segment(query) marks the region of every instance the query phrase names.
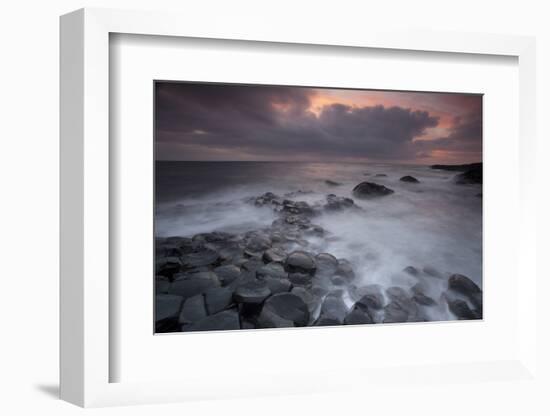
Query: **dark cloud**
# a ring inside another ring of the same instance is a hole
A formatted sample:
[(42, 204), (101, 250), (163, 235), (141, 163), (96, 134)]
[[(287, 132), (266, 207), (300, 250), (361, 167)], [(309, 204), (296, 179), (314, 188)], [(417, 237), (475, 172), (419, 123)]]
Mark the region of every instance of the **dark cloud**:
[(311, 103), (318, 91), (309, 88), (175, 83), (156, 83), (156, 127), (157, 159), (203, 160), (215, 159), (236, 160), (336, 160), (340, 159), (411, 160), (440, 148), (451, 149), (481, 146), (480, 134), (477, 130), (482, 118), (479, 113), (479, 120), (457, 120), (448, 137), (432, 140), (422, 140), (428, 129), (438, 126), (439, 118), (425, 111), (417, 111), (397, 106), (386, 107), (379, 105), (358, 107), (335, 103), (326, 105), (317, 113), (310, 112)]

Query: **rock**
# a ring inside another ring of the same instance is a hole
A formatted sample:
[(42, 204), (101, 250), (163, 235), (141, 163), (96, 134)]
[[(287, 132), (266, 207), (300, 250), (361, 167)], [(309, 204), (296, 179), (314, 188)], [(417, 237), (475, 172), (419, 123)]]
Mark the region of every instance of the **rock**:
[(209, 266), (214, 264), (220, 260), (219, 254), (216, 251), (208, 249), (204, 249), (200, 251), (183, 255), (181, 258), (182, 263), (184, 268), (188, 269), (193, 268), (204, 266)]
[(313, 275), (316, 270), (316, 265), (315, 260), (312, 255), (304, 251), (295, 251), (290, 253), (286, 260), (285, 265), (286, 270), (290, 273), (301, 273)]
[(352, 266), (350, 262), (346, 259), (338, 259), (338, 266), (336, 271), (335, 274), (346, 278), (349, 280), (355, 278), (355, 274)]
[(294, 326), (300, 327), (308, 325), (309, 319), (309, 312), (308, 307), (304, 301), (297, 295), (290, 293), (280, 293), (272, 296), (266, 300), (259, 317), (258, 321), (262, 327), (280, 327), (280, 325), (288, 326), (287, 323), (290, 322)]
[(321, 297), (317, 295), (311, 291), (302, 287), (292, 287), (291, 293), (298, 296), (305, 302), (308, 307), (309, 312), (310, 316), (310, 321), (313, 316), (319, 307), (321, 303)]
[(315, 257), (315, 261), (317, 268), (315, 273), (326, 276), (329, 276), (334, 274), (338, 268), (339, 264), (337, 259), (332, 255), (328, 253), (320, 253)]
[(271, 192), (266, 192), (266, 193), (254, 199), (253, 200), (255, 205), (258, 206), (273, 205), (277, 205), (281, 203), (282, 201), (280, 197)]
[(254, 234), (249, 240), (246, 246), (245, 252), (254, 253), (261, 253), (271, 247), (272, 242), (268, 236), (259, 234)]
[(328, 317), (322, 316), (321, 316), (315, 321), (314, 326), (338, 326), (343, 325), (341, 324), (343, 323), (336, 319)]
[(275, 294), (284, 292), (288, 292), (292, 289), (292, 284), (289, 279), (285, 278), (278, 278), (266, 277), (263, 281), (265, 282), (269, 289), (272, 294)]
[(466, 302), (462, 300), (458, 299), (448, 299), (447, 301), (450, 311), (460, 320), (467, 320), (480, 319), (481, 317), (472, 310), (470, 308)]
[(362, 199), (366, 199), (374, 197), (386, 196), (394, 193), (394, 191), (382, 185), (377, 184), (372, 182), (362, 182), (356, 186), (353, 190), (353, 195), (358, 198)]
[(341, 276), (337, 275), (330, 277), (330, 279), (331, 283), (336, 286), (342, 286), (347, 284), (347, 279)]
[(436, 305), (436, 304), (435, 300), (428, 296), (423, 293), (419, 292), (414, 294), (412, 299), (419, 304), (425, 306), (432, 306)]
[(192, 323), (200, 320), (206, 317), (207, 313), (204, 302), (204, 298), (202, 294), (200, 294), (189, 298), (185, 301), (179, 315), (179, 324), (183, 325)]
[(437, 303), (434, 299), (428, 296), (424, 293), (426, 289), (422, 284), (418, 283), (412, 287), (413, 296), (412, 299), (417, 303), (424, 306), (435, 306)]
[(381, 286), (377, 285), (368, 285), (363, 287), (355, 289), (353, 292), (353, 297), (358, 298), (356, 304), (365, 306), (366, 308), (374, 310), (379, 310), (383, 308), (384, 304), (384, 298), (382, 292)]
[(294, 285), (299, 286), (307, 286), (311, 285), (313, 277), (311, 274), (303, 273), (289, 273), (288, 276), (289, 281)]
[(472, 167), (464, 172), (456, 176), (455, 179), (457, 184), (482, 184), (483, 180), (483, 171), (482, 164), (476, 165)]
[(268, 264), (261, 267), (256, 270), (256, 277), (260, 280), (266, 277), (276, 278), (281, 279), (285, 279), (288, 277), (288, 273), (285, 270), (282, 264), (274, 262)]
[(466, 296), (470, 296), (480, 294), (481, 290), (477, 284), (467, 277), (459, 274), (454, 274), (449, 277), (448, 281), (448, 285), (449, 289), (453, 290)]
[(157, 294), (168, 293), (168, 292), (170, 285), (170, 280), (164, 276), (161, 276), (157, 275), (156, 277), (155, 275), (155, 293)]
[(264, 263), (258, 258), (252, 258), (243, 263), (241, 267), (244, 271), (256, 273), (257, 270), (264, 266)]
[(155, 321), (161, 321), (168, 318), (173, 318), (178, 317), (182, 303), (184, 298), (180, 296), (171, 294), (157, 294), (155, 297)]
[(323, 208), (326, 211), (340, 211), (351, 208), (357, 208), (353, 200), (353, 199), (345, 197), (339, 197), (333, 194), (329, 194), (326, 198), (326, 202)]
[(232, 305), (233, 301), (233, 291), (229, 288), (224, 287), (222, 288), (215, 288), (209, 289), (204, 292), (204, 299), (206, 310), (209, 315), (215, 314), (227, 308)]
[(214, 269), (214, 271), (218, 277), (220, 283), (224, 286), (228, 285), (237, 279), (238, 279), (241, 273), (240, 268), (234, 265), (223, 265), (225, 266), (220, 266)]
[(172, 280), (173, 275), (179, 272), (182, 266), (179, 257), (163, 257), (156, 260), (156, 275), (164, 276)]
[(171, 285), (168, 291), (169, 293), (181, 296), (185, 299), (203, 293), (208, 289), (221, 286), (217, 278), (212, 278), (212, 275), (217, 276), (213, 273), (196, 273), (185, 279), (174, 281)]
[(284, 200), (282, 204), (282, 211), (289, 214), (302, 215), (307, 216), (314, 215), (314, 210), (307, 202), (303, 201), (298, 201)]
[(354, 305), (351, 310), (345, 318), (343, 323), (347, 325), (366, 324), (373, 324), (374, 322), (369, 312), (367, 306), (366, 308), (364, 304), (360, 303)]
[(319, 320), (327, 320), (331, 322), (338, 322), (338, 324), (342, 324), (348, 312), (348, 308), (342, 298), (338, 294), (329, 293), (325, 298), (321, 306), (321, 310)]
[(418, 309), (416, 304), (409, 296), (408, 292), (402, 288), (394, 286), (387, 289), (386, 294), (390, 301), (384, 309), (384, 322), (387, 323), (418, 321)]
[(185, 325), (182, 327), (182, 331), (203, 331), (226, 330), (233, 330), (240, 329), (240, 324), (239, 315), (236, 309), (230, 309), (208, 316), (201, 320), (189, 325)]
[(330, 180), (325, 180), (325, 184), (331, 186), (341, 186), (341, 183)]
[(267, 250), (263, 253), (262, 260), (266, 263), (276, 262), (283, 263), (285, 262), (287, 256), (284, 250), (283, 249), (274, 247)]
[(443, 278), (443, 274), (438, 270), (433, 267), (429, 266), (425, 266), (422, 271), (427, 275), (431, 277), (439, 278)]
[(240, 303), (251, 304), (259, 304), (263, 302), (267, 297), (271, 295), (271, 292), (265, 282), (255, 281), (249, 281), (237, 287), (237, 288), (233, 294), (233, 298), (236, 302)]
[(420, 181), (414, 177), (409, 175), (407, 175), (400, 178), (400, 181), (410, 183), (419, 183)]
[(377, 177), (386, 177), (389, 175), (385, 174), (377, 174), (373, 176)]
[(415, 267), (411, 266), (408, 266), (404, 269), (403, 270), (404, 272), (412, 276), (417, 276), (421, 273)]

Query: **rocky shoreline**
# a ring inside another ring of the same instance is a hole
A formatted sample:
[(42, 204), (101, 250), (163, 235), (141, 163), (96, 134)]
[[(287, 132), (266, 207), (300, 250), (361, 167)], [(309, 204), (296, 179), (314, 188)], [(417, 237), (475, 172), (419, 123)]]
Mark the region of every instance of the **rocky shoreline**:
[[(277, 215), (271, 226), (243, 233), (210, 232), (187, 237), (156, 238), (155, 317), (156, 332), (171, 332), (366, 324), (430, 321), (430, 310), (444, 310), (456, 319), (482, 319), (482, 291), (472, 280), (459, 274), (445, 275), (429, 267), (419, 268), (410, 266), (399, 272), (411, 279), (415, 284), (384, 288), (374, 284), (364, 285), (349, 260), (324, 252), (316, 252), (307, 240), (313, 237), (321, 239), (331, 238), (331, 232), (315, 223), (316, 218), (336, 212), (362, 211), (352, 198), (328, 194), (324, 200), (311, 203), (300, 200), (303, 190), (280, 196), (270, 192), (245, 201), (259, 209), (271, 209)], [(388, 197), (394, 193), (390, 188), (371, 182), (362, 182), (353, 189), (353, 197), (361, 199)], [(402, 177), (402, 182), (419, 183), (414, 177)], [(339, 186), (337, 182), (327, 180), (328, 186)], [(443, 287), (435, 292), (432, 287)]]

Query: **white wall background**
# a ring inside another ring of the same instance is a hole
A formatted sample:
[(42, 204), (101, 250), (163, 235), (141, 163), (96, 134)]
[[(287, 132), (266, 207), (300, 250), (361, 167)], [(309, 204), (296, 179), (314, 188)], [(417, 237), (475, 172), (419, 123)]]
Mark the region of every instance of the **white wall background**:
[[(280, 22), (282, 31), (288, 25), (301, 25), (306, 32), (311, 25), (320, 25), (330, 32), (347, 25), (428, 28), (448, 30), (536, 35), (538, 43), (538, 83), (539, 175), (536, 179), (540, 193), (540, 213), (549, 212), (547, 156), (549, 152), (550, 129), (546, 121), (550, 111), (550, 12), (544, 8), (548, 2), (532, 0), (489, 0), (431, 1), (427, 0), (347, 1), (252, 1), (89, 0), (85, 2), (74, 0), (5, 0), (0, 11), (0, 54), (4, 57), (0, 63), (0, 156), (1, 201), (0, 206), (0, 317), (1, 321), (0, 362), (0, 413), (7, 415), (30, 414), (72, 415), (83, 411), (56, 399), (58, 378), (58, 54), (58, 16), (83, 6), (146, 9), (178, 10), (195, 15), (207, 24), (212, 14), (220, 14), (238, 23), (239, 19), (254, 19)], [(342, 393), (320, 396), (267, 398), (199, 403), (91, 410), (100, 415), (148, 414), (159, 411), (167, 415), (177, 414), (238, 415), (323, 414), (332, 415), (346, 413), (369, 414), (443, 414), (447, 415), (482, 414), (550, 414), (550, 406), (542, 390), (533, 390), (529, 384), (517, 386), (504, 383), (488, 384), (465, 389), (469, 394), (456, 397), (451, 386), (434, 386), (428, 391), (422, 389), (396, 390), (400, 387), (388, 387), (387, 394), (372, 397), (367, 390), (360, 396)], [(548, 363), (549, 337), (548, 330), (539, 334), (544, 341), (540, 365), (550, 374)], [(539, 240), (548, 251), (548, 220), (541, 218)], [(550, 285), (544, 282), (537, 290), (549, 293)], [(540, 305), (540, 313), (548, 314), (546, 305)]]

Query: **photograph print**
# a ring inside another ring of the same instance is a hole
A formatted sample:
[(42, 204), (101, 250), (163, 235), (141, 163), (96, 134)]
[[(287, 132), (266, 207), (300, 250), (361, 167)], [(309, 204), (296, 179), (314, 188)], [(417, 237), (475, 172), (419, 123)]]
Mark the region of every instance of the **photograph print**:
[(154, 125), (155, 203), (154, 208), (155, 290), (154, 333), (385, 324), (482, 319), (482, 94), (477, 94), (187, 82), (154, 81)]

